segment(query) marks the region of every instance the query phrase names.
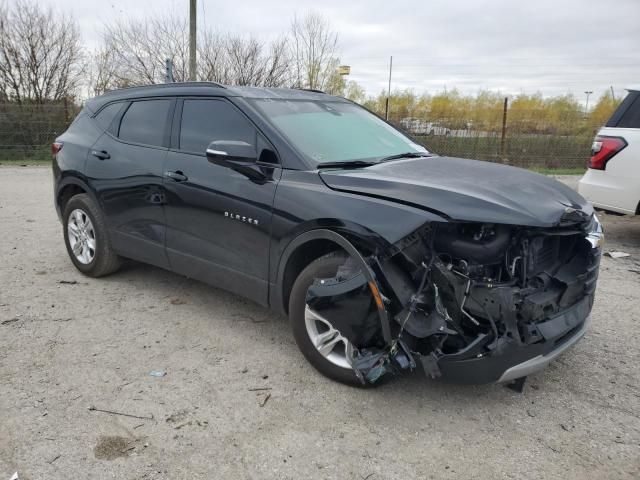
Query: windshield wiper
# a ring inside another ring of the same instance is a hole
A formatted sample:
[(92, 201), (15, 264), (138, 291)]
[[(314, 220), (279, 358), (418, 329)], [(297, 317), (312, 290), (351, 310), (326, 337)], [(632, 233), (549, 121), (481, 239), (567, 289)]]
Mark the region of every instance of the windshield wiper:
[(398, 154), (389, 156), (381, 158), (378, 162), (384, 162), (404, 158), (416, 158), (432, 156), (426, 152), (406, 152)]
[(380, 162), (377, 162), (358, 160), (348, 161), (329, 162), (319, 163), (317, 167), (318, 169), (327, 168), (359, 168), (371, 166), (376, 164)]
[(347, 161), (325, 162), (318, 164), (318, 169), (325, 168), (360, 168), (375, 165), (384, 162), (404, 158), (415, 158), (431, 156), (431, 154), (424, 152), (406, 152), (381, 158), (374, 161), (359, 160)]

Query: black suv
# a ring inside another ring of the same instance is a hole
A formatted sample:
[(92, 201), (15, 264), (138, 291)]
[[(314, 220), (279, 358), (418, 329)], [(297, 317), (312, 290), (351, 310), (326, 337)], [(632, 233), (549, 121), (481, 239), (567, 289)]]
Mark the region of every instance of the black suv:
[(70, 259), (82, 273), (96, 278), (116, 271), (123, 257), (149, 263), (232, 291), (289, 316), (295, 339), (305, 357), (322, 373), (344, 383), (371, 385), (402, 371), (421, 370), (433, 378), (466, 383), (508, 382), (535, 372), (580, 339), (586, 330), (593, 301), (601, 251), (602, 231), (591, 206), (569, 187), (539, 174), (498, 164), (437, 156), (380, 118), (350, 101), (315, 91), (223, 86), (211, 83), (184, 83), (116, 90), (89, 101), (69, 128), (52, 144), (56, 205)]

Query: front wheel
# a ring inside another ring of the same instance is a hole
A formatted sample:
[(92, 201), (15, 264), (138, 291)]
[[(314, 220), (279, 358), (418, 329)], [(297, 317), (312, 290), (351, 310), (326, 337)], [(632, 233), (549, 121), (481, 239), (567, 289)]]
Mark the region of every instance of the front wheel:
[(327, 377), (342, 383), (355, 386), (363, 386), (351, 366), (351, 358), (353, 358), (353, 345), (322, 315), (309, 307), (306, 301), (307, 291), (316, 279), (325, 279), (334, 277), (340, 266), (345, 263), (347, 256), (344, 252), (332, 252), (311, 262), (299, 275), (295, 282), (291, 291), (289, 303), (289, 316), (294, 338), (299, 348), (307, 360), (321, 373)]
[(102, 213), (91, 197), (85, 194), (80, 194), (71, 198), (65, 207), (63, 217), (63, 231), (65, 244), (70, 258), (76, 268), (84, 274), (93, 277), (100, 277), (116, 271), (120, 265), (120, 259), (112, 248)]

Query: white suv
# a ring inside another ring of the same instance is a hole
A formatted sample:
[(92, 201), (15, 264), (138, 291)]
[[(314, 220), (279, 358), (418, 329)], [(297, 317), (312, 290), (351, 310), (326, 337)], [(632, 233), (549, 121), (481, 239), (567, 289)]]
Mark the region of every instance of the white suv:
[(579, 183), (579, 192), (598, 208), (623, 214), (640, 215), (640, 87), (630, 89), (627, 96), (595, 138), (587, 171)]

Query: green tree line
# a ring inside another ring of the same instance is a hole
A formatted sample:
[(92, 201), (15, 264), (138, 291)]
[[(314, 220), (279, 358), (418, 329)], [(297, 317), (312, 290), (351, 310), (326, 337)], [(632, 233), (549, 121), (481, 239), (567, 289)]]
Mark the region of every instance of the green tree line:
[[(395, 122), (409, 118), (422, 120), (426, 122), (437, 122), (450, 129), (498, 132), (502, 127), (505, 95), (499, 92), (481, 91), (474, 95), (464, 94), (455, 89), (432, 94), (428, 92), (418, 94), (411, 90), (394, 90), (389, 98), (389, 118)], [(510, 133), (552, 134), (557, 135), (593, 135), (594, 131), (605, 123), (621, 101), (620, 97), (613, 98), (611, 91), (606, 91), (586, 113), (582, 104), (571, 94), (549, 97), (545, 97), (540, 93), (529, 94), (523, 93), (508, 97), (507, 125)], [(355, 82), (347, 82), (342, 93), (349, 98), (384, 117), (388, 93), (382, 92), (376, 96), (368, 96)]]

